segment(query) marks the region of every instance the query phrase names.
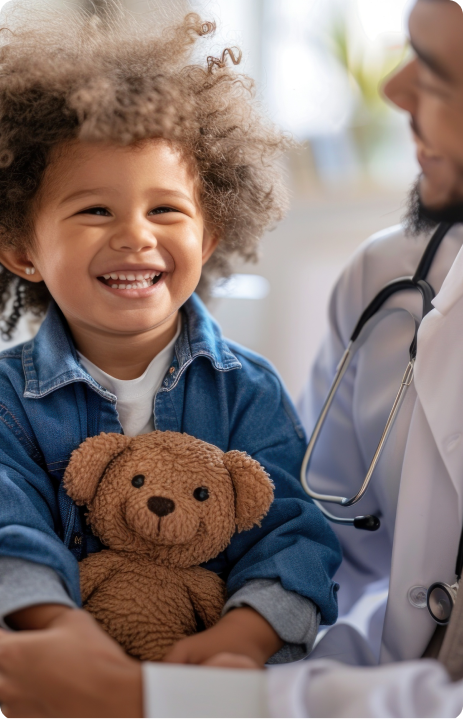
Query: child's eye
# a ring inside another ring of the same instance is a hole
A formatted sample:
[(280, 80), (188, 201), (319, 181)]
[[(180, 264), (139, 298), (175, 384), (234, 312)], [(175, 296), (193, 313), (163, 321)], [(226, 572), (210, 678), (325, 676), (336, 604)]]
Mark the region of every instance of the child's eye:
[(110, 216), (110, 213), (106, 208), (97, 206), (99, 207), (96, 207), (88, 208), (78, 212), (77, 214), (90, 214), (100, 216)]
[(173, 208), (165, 206), (161, 206), (150, 211), (149, 215), (160, 214), (174, 212), (179, 212), (179, 211)]

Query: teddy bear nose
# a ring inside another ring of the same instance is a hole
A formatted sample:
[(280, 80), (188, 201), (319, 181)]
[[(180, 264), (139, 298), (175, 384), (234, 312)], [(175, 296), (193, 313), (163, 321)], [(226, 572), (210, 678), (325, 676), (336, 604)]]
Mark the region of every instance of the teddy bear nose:
[(158, 496), (153, 496), (148, 499), (147, 503), (148, 509), (159, 517), (163, 517), (173, 512), (175, 508), (175, 503), (171, 499)]

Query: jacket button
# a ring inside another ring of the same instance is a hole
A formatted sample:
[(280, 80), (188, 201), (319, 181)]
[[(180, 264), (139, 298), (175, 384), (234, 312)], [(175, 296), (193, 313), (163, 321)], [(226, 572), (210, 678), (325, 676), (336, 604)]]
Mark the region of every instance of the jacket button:
[(423, 586), (415, 586), (410, 588), (408, 592), (408, 599), (411, 605), (416, 608), (421, 609), (426, 608), (427, 604), (427, 588)]

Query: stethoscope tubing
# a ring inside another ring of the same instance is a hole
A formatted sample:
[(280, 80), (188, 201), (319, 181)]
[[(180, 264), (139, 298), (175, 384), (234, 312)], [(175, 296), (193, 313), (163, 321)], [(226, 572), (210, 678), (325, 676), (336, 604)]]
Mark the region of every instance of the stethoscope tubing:
[[(420, 292), (422, 299), (422, 311), (421, 322), (431, 309), (434, 295), (433, 289), (426, 279), (437, 251), (452, 224), (443, 223), (435, 231), (428, 244), (413, 277), (400, 278), (387, 284), (374, 298), (360, 316), (336, 370), (335, 376), (309, 441), (302, 465), (300, 478), (303, 488), (327, 519), (334, 523), (348, 525), (369, 530), (377, 530), (380, 525), (379, 519), (374, 516), (362, 516), (355, 518), (343, 518), (335, 516), (324, 508), (321, 502), (335, 503), (345, 507), (353, 506), (365, 495), (388, 437), (407, 392), (413, 380), (414, 370), (417, 348), (417, 335), (420, 323), (415, 320), (415, 330), (413, 339), (409, 349), (409, 361), (381, 437), (363, 482), (357, 493), (350, 498), (319, 493), (311, 489), (308, 483), (308, 470), (314, 449), (338, 389), (348, 369), (366, 331), (380, 321), (380, 311), (386, 301), (395, 293), (405, 290), (414, 290)], [(445, 626), (449, 623), (459, 589), (463, 568), (463, 527), (460, 536), (455, 568), (456, 582), (452, 585), (442, 582), (436, 582), (429, 586), (426, 597), (426, 605), (431, 616), (438, 625)]]
[[(435, 291), (425, 279), (429, 271), (437, 251), (443, 239), (451, 227), (450, 223), (441, 223), (429, 241), (413, 277), (401, 277), (387, 284), (373, 299), (362, 313), (353, 330), (349, 342), (337, 367), (336, 373), (308, 443), (300, 471), (300, 480), (304, 489), (328, 520), (338, 524), (349, 525), (368, 530), (377, 530), (380, 525), (379, 519), (373, 515), (354, 518), (345, 518), (336, 516), (326, 510), (320, 503), (324, 502), (338, 504), (346, 508), (356, 504), (366, 493), (396, 418), (413, 378), (417, 346), (417, 334), (420, 324), (415, 319), (415, 331), (409, 350), (409, 361), (380, 439), (363, 482), (357, 493), (350, 498), (316, 492), (310, 486), (308, 480), (308, 471), (314, 450), (338, 389), (359, 347), (363, 344), (362, 340), (381, 319), (379, 312), (390, 297), (405, 290), (412, 290), (420, 293), (422, 300), (422, 309), (421, 322), (431, 309)], [(463, 544), (461, 543), (461, 555), (463, 564)]]

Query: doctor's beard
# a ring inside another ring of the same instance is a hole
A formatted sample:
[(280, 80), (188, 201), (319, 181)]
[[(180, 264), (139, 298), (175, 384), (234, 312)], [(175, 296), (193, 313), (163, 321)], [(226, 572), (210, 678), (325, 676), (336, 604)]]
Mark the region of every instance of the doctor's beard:
[(409, 195), (407, 212), (403, 219), (408, 232), (413, 235), (417, 235), (432, 230), (441, 222), (459, 223), (463, 223), (463, 203), (456, 203), (448, 205), (438, 209), (432, 209), (423, 204), (419, 191), (420, 181), (418, 179), (413, 186)]

